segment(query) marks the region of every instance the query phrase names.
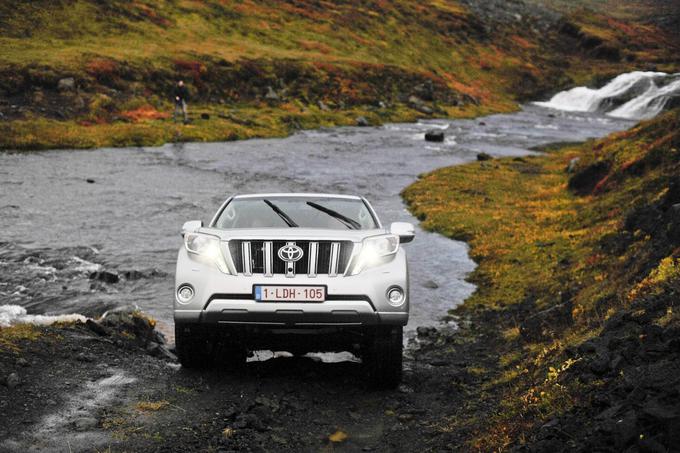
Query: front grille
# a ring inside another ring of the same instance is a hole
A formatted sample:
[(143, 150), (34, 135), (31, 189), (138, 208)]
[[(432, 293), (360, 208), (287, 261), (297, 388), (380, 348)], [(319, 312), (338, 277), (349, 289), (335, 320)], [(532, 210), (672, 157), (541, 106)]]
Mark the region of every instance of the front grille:
[[(268, 276), (279, 274), (291, 276), (298, 274), (304, 274), (309, 276), (322, 275), (336, 276), (344, 274), (349, 263), (353, 249), (353, 243), (349, 241), (316, 241), (300, 240), (296, 241), (266, 240), (232, 240), (228, 243), (231, 256), (237, 272), (248, 275), (253, 274), (261, 274)], [(291, 265), (277, 256), (279, 249), (291, 243), (301, 248), (303, 252), (302, 258)]]

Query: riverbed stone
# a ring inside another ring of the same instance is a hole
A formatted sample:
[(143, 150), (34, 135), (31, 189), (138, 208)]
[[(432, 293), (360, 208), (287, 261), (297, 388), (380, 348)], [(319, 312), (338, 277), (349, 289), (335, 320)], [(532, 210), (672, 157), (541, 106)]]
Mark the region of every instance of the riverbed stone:
[(445, 134), (443, 131), (439, 130), (430, 130), (425, 133), (425, 139), (426, 141), (435, 142), (443, 142), (445, 138)]
[(8, 375), (6, 379), (6, 384), (9, 389), (13, 389), (20, 385), (21, 383), (21, 379), (18, 373), (14, 372)]
[(60, 91), (71, 91), (75, 89), (75, 79), (72, 77), (66, 77), (68, 78), (63, 78), (58, 81), (58, 85), (57, 86)]

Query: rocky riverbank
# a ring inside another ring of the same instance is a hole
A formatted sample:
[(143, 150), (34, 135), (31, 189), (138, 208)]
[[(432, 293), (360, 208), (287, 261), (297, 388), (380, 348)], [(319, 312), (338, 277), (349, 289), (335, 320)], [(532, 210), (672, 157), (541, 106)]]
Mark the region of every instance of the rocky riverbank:
[(496, 359), (497, 338), (487, 334), (487, 327), (467, 319), (460, 321), (460, 328), (419, 328), (417, 340), (408, 348), (404, 381), (397, 391), (372, 392), (362, 381), (363, 369), (355, 360), (327, 364), (310, 357), (281, 357), (248, 363), (238, 370), (228, 370), (218, 363), (213, 370), (189, 371), (181, 369), (149, 319), (137, 312), (118, 311), (100, 320), (39, 327), (22, 325), (0, 330), (0, 411), (6, 421), (0, 429), (0, 451), (32, 451), (55, 450), (88, 451), (94, 449), (165, 451), (307, 451), (339, 446), (352, 451), (391, 451), (407, 445), (420, 445), (424, 450), (459, 449), (471, 430), (451, 432), (445, 421), (461, 413), (484, 413), (489, 406), (476, 406), (486, 375)]

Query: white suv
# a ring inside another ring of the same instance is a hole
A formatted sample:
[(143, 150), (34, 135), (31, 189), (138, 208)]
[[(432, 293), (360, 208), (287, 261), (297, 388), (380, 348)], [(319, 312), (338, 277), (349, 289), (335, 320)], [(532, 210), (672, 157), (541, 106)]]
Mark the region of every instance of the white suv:
[(391, 388), (400, 382), (402, 366), (403, 328), (409, 318), (409, 280), (406, 254), (400, 244), (412, 241), (415, 234), (412, 224), (397, 222), (384, 229), (370, 204), (362, 197), (341, 195), (292, 193), (276, 194), (238, 195), (226, 200), (206, 228), (201, 221), (189, 221), (183, 227), (184, 244), (179, 251), (176, 273), (174, 312), (177, 354), (184, 367), (208, 366), (219, 349), (223, 358), (234, 364), (245, 361), (249, 350), (270, 349), (301, 354), (311, 352), (352, 351), (363, 359), (372, 385)]

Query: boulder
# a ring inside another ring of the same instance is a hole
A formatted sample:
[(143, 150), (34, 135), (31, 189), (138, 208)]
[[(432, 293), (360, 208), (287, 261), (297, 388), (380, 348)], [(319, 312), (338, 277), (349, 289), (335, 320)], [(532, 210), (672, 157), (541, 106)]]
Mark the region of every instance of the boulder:
[(13, 389), (21, 384), (21, 379), (18, 373), (13, 372), (8, 375), (6, 379), (6, 384), (9, 389)]
[(115, 273), (107, 271), (95, 271), (90, 274), (89, 278), (92, 280), (96, 280), (111, 284), (118, 283), (119, 281), (119, 276)]
[(418, 111), (427, 115), (430, 115), (434, 113), (434, 110), (428, 106), (423, 104), (419, 104), (414, 106), (414, 108)]
[(487, 153), (483, 152), (479, 153), (478, 153), (476, 157), (478, 161), (487, 161), (492, 159), (492, 156)]
[(439, 286), (435, 281), (431, 280), (427, 280), (421, 285), (424, 287), (430, 289), (435, 289), (439, 288)]
[(366, 127), (370, 126), (370, 124), (368, 120), (363, 116), (359, 116), (356, 120), (356, 125), (360, 127)]
[(437, 332), (437, 330), (435, 327), (419, 326), (416, 330), (418, 337), (428, 337), (435, 336)]
[(68, 78), (63, 78), (58, 81), (58, 85), (57, 86), (59, 91), (71, 91), (75, 89), (75, 79), (72, 77), (66, 77)]
[(330, 111), (330, 109), (323, 101), (319, 100), (317, 104), (320, 110), (325, 111)]
[(108, 328), (96, 322), (91, 319), (87, 319), (85, 324), (87, 328), (98, 335), (103, 336), (110, 336), (111, 332)]
[(425, 133), (425, 140), (431, 142), (443, 142), (445, 137), (445, 133), (443, 131), (439, 130), (430, 130)]

